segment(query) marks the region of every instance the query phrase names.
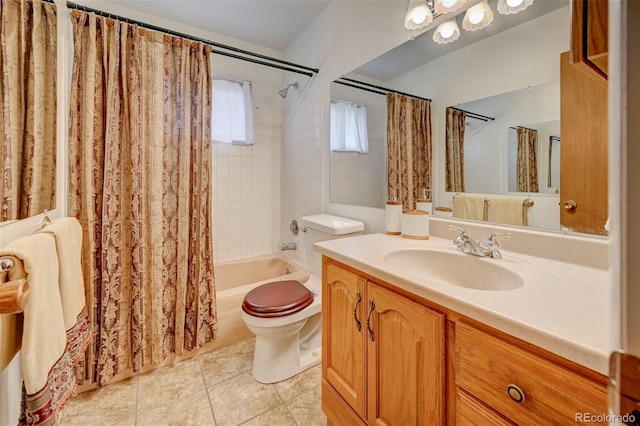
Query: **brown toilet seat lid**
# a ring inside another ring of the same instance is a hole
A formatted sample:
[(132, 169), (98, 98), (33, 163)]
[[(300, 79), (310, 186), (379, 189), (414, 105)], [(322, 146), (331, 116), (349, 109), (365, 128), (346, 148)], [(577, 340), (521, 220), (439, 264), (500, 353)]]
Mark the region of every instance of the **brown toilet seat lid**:
[(244, 311), (250, 315), (261, 317), (275, 317), (289, 315), (305, 308), (313, 302), (313, 293), (298, 281), (292, 280), (281, 281), (273, 282), (261, 285), (248, 292), (244, 299), (242, 307)]

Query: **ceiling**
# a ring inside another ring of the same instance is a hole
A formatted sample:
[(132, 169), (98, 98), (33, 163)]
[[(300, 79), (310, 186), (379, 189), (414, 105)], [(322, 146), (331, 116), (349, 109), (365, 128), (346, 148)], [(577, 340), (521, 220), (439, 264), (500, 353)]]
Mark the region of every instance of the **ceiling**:
[[(319, 15), (331, 4), (334, 0), (109, 0), (110, 3), (126, 8), (160, 17), (256, 44), (282, 51)], [(433, 60), (532, 19), (568, 5), (570, 0), (537, 0), (526, 10), (514, 15), (502, 15), (496, 12), (496, 0), (488, 0), (494, 13), (494, 20), (489, 27), (475, 32), (469, 32), (462, 29), (460, 38), (451, 44), (441, 45), (432, 42), (433, 27), (448, 16), (440, 16), (431, 25), (432, 29), (415, 36), (414, 40), (405, 43), (355, 70), (356, 74), (367, 76), (380, 81), (388, 80)], [(365, 8), (367, 1), (406, 1), (410, 0), (359, 0)], [(461, 27), (462, 14), (456, 18)]]
[[(357, 74), (373, 78), (380, 81), (385, 81), (423, 65), (433, 60), (528, 21), (568, 5), (569, 0), (536, 0), (533, 4), (523, 11), (512, 15), (502, 15), (498, 13), (496, 8), (497, 0), (489, 0), (490, 6), (494, 13), (494, 20), (487, 28), (473, 32), (464, 30), (461, 25), (463, 14), (457, 15), (457, 22), (460, 29), (460, 35), (459, 39), (449, 44), (441, 45), (432, 41), (433, 29), (416, 36), (414, 40), (406, 42), (353, 71)], [(441, 21), (434, 21), (433, 28)]]
[(112, 4), (175, 21), (242, 40), (283, 51), (333, 0), (143, 0), (109, 0)]

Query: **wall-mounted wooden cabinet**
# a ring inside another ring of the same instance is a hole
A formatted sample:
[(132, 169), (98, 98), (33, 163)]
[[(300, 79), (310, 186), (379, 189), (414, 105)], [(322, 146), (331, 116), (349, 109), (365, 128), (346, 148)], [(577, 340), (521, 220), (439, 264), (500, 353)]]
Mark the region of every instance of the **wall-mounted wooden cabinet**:
[(323, 259), (323, 365), (322, 406), (330, 425), (434, 425), (489, 426), (559, 424), (574, 424), (579, 414), (601, 415), (607, 412), (606, 377), (552, 355), (541, 349), (443, 308), (434, 306), (428, 301), (402, 293), (392, 285), (328, 258)]
[(593, 234), (607, 234), (604, 228), (608, 215), (608, 120), (607, 81), (593, 79), (587, 72), (569, 61), (569, 51), (561, 54), (561, 78), (560, 83), (561, 99), (560, 190), (560, 222), (562, 226), (577, 232)]
[(594, 78), (606, 81), (608, 72), (608, 0), (571, 0), (571, 63), (578, 67)]

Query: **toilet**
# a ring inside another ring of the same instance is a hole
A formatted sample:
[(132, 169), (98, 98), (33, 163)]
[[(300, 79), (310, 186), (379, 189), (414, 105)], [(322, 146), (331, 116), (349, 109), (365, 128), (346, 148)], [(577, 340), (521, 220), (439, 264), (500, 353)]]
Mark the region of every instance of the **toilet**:
[(242, 303), (241, 317), (246, 325), (256, 336), (252, 376), (260, 383), (275, 383), (289, 378), (321, 362), (321, 296), (322, 292), (321, 275), (321, 255), (312, 249), (315, 242), (361, 235), (365, 227), (362, 222), (326, 214), (318, 214), (302, 217), (300, 223), (303, 234), (306, 265), (310, 271), (310, 278), (305, 282), (286, 280), (271, 282), (257, 287), (248, 292)]

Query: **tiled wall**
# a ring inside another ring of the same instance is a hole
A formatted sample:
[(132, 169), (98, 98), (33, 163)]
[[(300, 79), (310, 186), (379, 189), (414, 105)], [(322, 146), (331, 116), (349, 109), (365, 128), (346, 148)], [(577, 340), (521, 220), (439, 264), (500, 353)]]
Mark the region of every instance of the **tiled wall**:
[(287, 120), (283, 123), (284, 129), (282, 167), (282, 242), (288, 242), (295, 241), (298, 246), (297, 250), (287, 253), (300, 262), (305, 263), (303, 232), (295, 236), (289, 231), (289, 223), (294, 219), (299, 221), (302, 216), (313, 214), (322, 213), (323, 163), (322, 142), (320, 136), (320, 131), (322, 120), (321, 105), (320, 101), (313, 99), (295, 103), (300, 99), (292, 99), (285, 114)]
[(213, 157), (214, 171), (213, 212), (215, 261), (219, 262), (244, 258), (271, 253), (279, 249), (280, 234), (281, 148), (281, 113), (277, 111), (268, 111), (257, 108), (254, 112), (254, 128), (255, 144), (251, 146), (243, 146), (214, 143)]

